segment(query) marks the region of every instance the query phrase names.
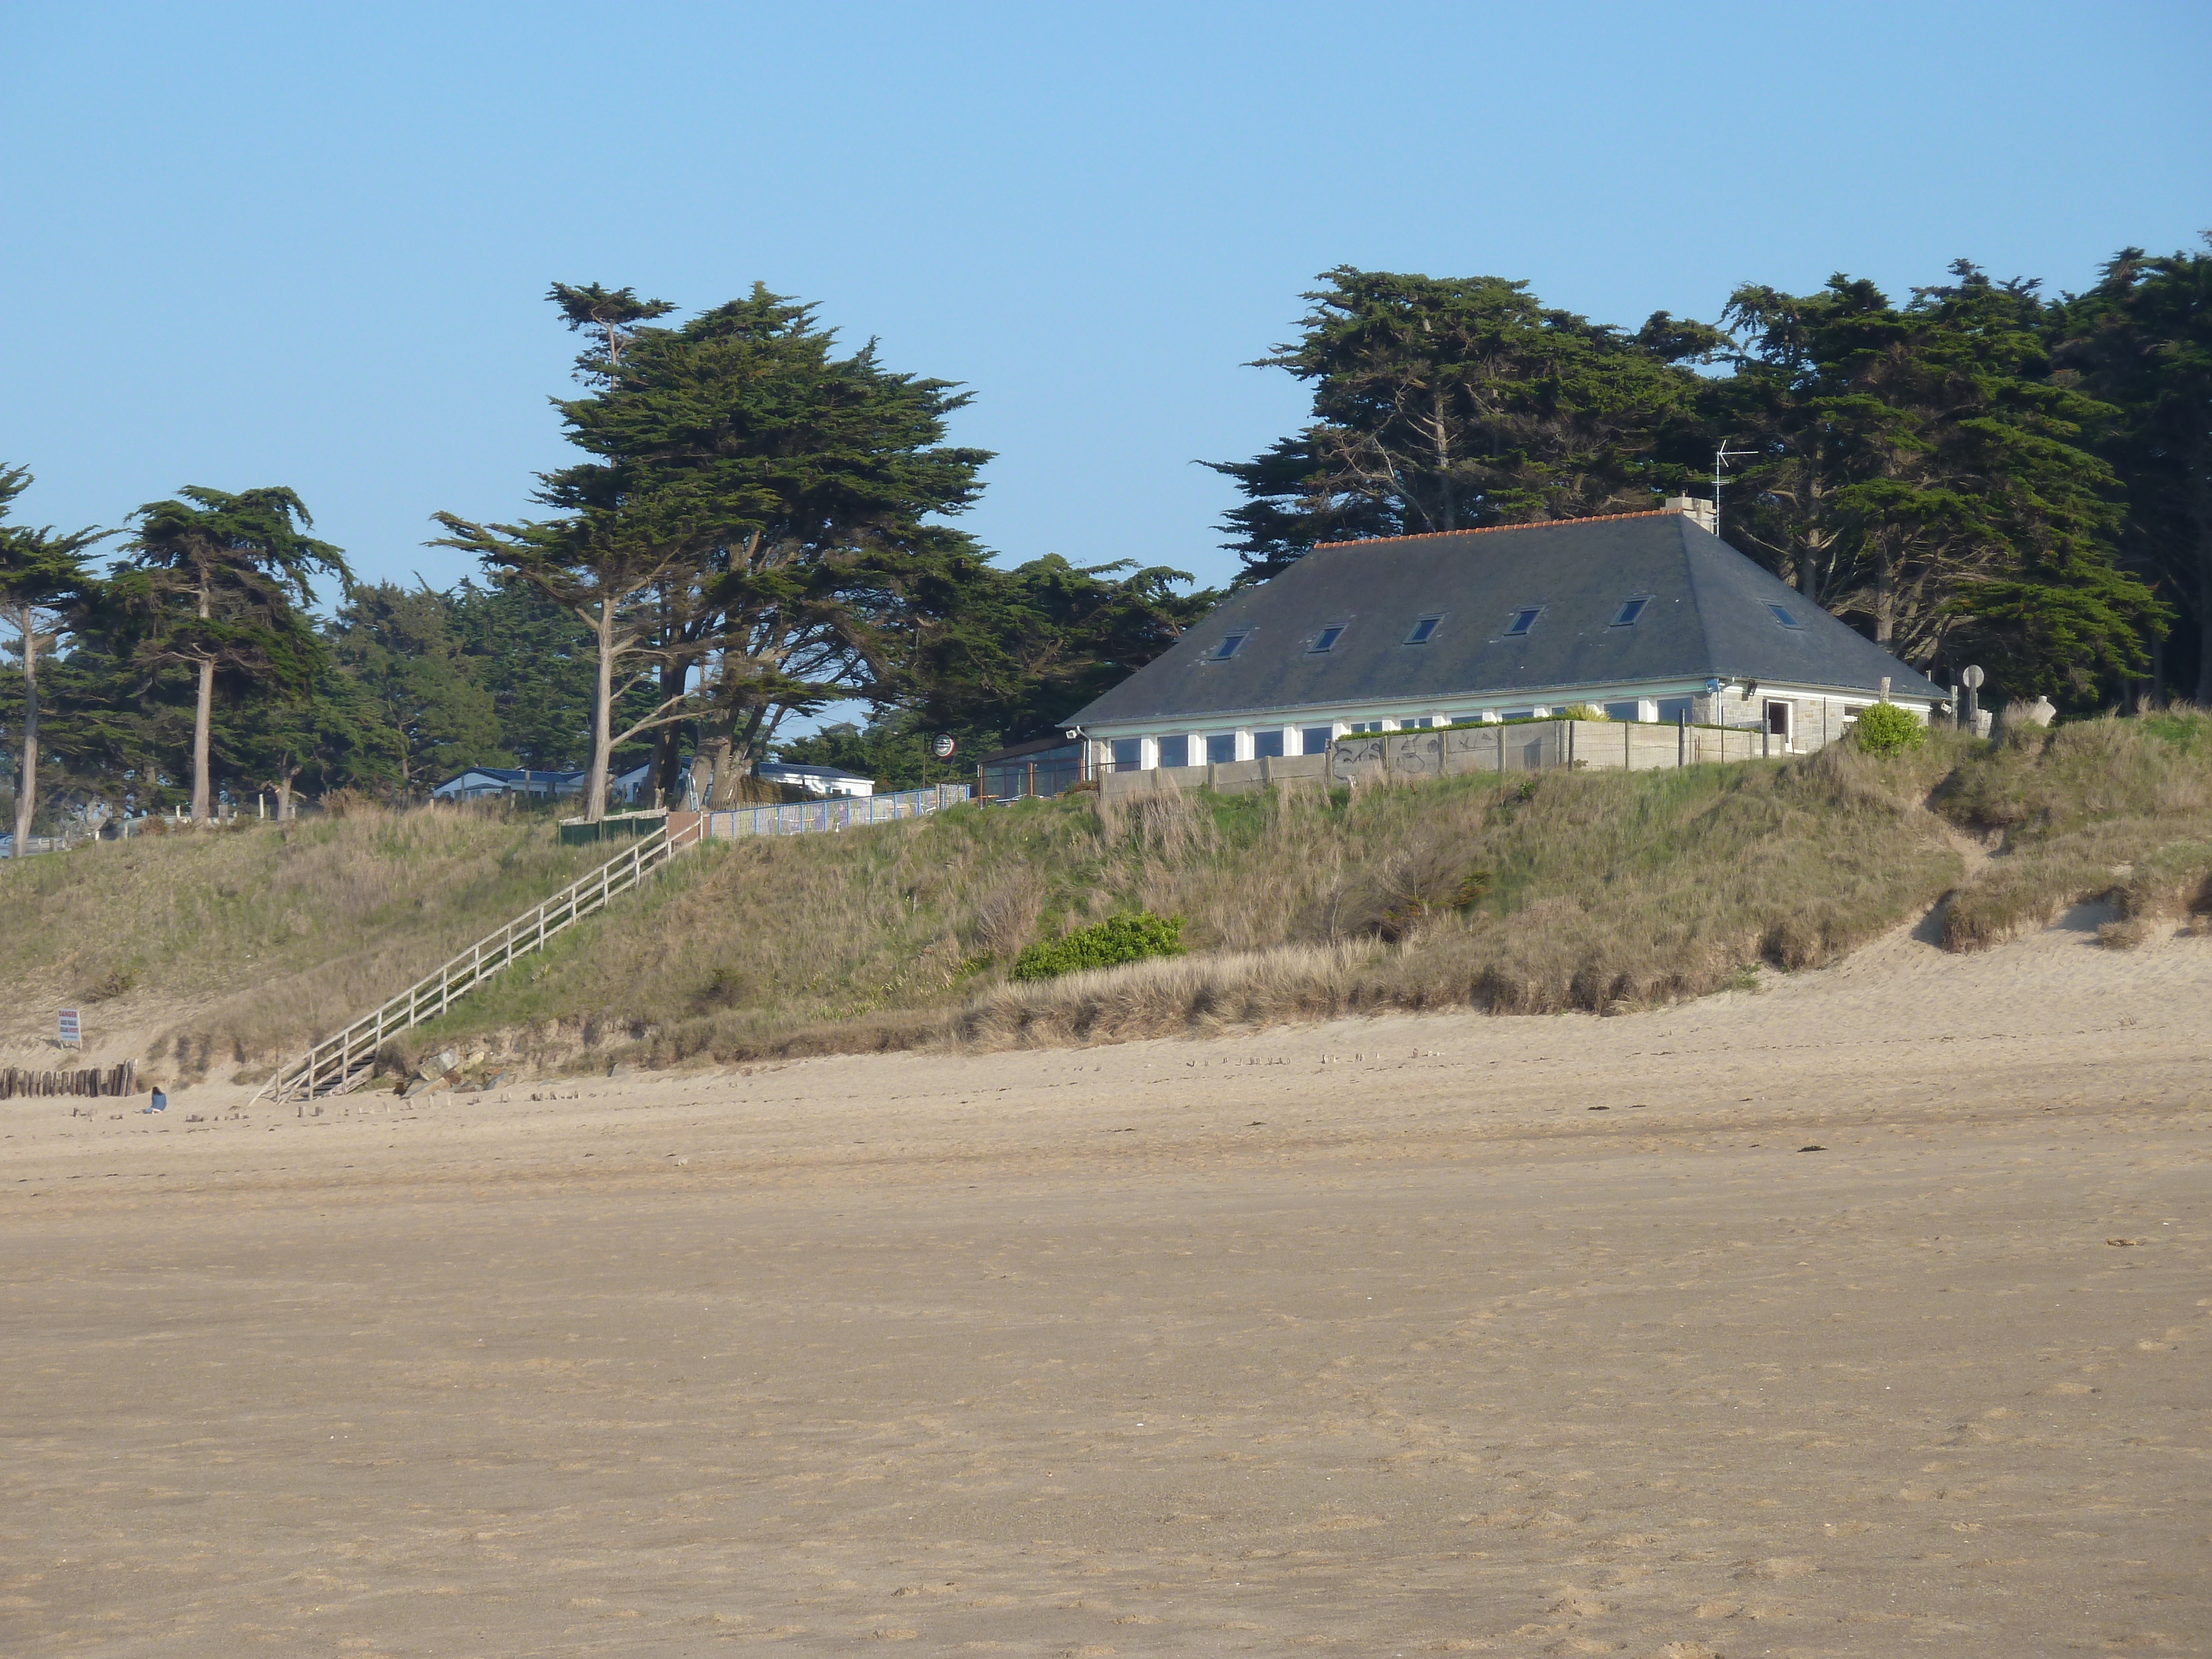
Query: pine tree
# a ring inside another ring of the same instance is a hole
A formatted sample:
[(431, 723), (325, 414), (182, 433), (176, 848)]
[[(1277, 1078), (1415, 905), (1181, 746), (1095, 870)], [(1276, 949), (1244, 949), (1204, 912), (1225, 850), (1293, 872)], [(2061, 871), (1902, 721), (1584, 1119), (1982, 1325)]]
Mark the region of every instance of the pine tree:
[[(22, 690), (22, 713), (16, 775), (13, 850), (17, 858), (26, 854), (39, 797), (41, 653), (52, 647), (69, 617), (98, 593), (99, 580), (84, 564), (88, 550), (109, 532), (88, 529), (58, 534), (50, 526), (37, 530), (0, 523), (0, 620), (13, 629)], [(0, 467), (0, 520), (6, 520), (12, 502), (33, 480), (27, 470)]]
[(306, 534), (313, 520), (295, 491), (279, 486), (230, 493), (193, 486), (174, 499), (148, 504), (133, 514), (127, 568), (116, 578), (118, 592), (138, 629), (137, 661), (149, 671), (175, 664), (191, 670), (196, 680), (191, 742), (191, 813), (197, 823), (212, 821), (210, 745), (214, 697), (218, 677), (276, 696), (303, 696), (312, 684), (322, 653), (321, 645), (303, 612), (313, 601), (312, 575), (319, 572), (350, 582), (341, 550)]
[(2087, 698), (2146, 661), (2144, 640), (2162, 616), (2160, 602), (2114, 558), (2122, 491), (2110, 467), (2092, 451), (2098, 431), (2117, 414), (2054, 374), (2046, 346), (2051, 320), (2032, 283), (1996, 283), (1961, 261), (1950, 284), (1920, 289), (1899, 309), (1869, 283), (1839, 276), (1811, 297), (1747, 286), (1732, 296), (1727, 318), (1745, 340), (1733, 378), (1707, 388), (1708, 414), (1749, 436), (1759, 457), (1747, 467), (1731, 533), (1818, 603), (1864, 627), (1875, 640), (1917, 665), (1980, 659), (2013, 694)]
[(1697, 380), (1677, 364), (1724, 343), (1714, 329), (1656, 313), (1636, 336), (1540, 303), (1523, 283), (1495, 277), (1440, 279), (1343, 267), (1326, 272), (1299, 336), (1253, 366), (1283, 368), (1313, 388), (1314, 423), (1250, 461), (1206, 464), (1234, 480), (1246, 500), (1224, 521), (1247, 568), (1241, 580), (1265, 580), (1316, 544), (1584, 516), (1652, 507), (1654, 489), (1680, 484), (1684, 471), (1659, 456), (1666, 429), (1693, 419)]
[[(2199, 705), (2212, 706), (2212, 250), (2154, 257), (2129, 247), (2107, 264), (2097, 288), (2065, 303), (2056, 358), (2063, 367), (2081, 375), (2084, 389), (2120, 410), (2106, 431), (2103, 450), (2126, 486), (2128, 502), (2123, 550), (2189, 620), (2177, 668)], [(2162, 693), (2166, 674), (2153, 674)]]

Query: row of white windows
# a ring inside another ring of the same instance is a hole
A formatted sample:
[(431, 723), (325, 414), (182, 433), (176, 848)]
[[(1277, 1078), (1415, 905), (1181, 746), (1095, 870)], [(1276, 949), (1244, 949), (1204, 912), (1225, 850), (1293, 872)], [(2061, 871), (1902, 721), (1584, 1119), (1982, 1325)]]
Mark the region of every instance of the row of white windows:
[[(1336, 738), (1386, 732), (1439, 728), (1471, 720), (1508, 720), (1544, 717), (1555, 712), (1551, 706), (1535, 706), (1454, 717), (1443, 714), (1404, 715), (1298, 726), (1177, 733), (1110, 739), (1110, 765), (1114, 771), (1133, 771), (1322, 753)], [(1691, 714), (1691, 697), (1611, 701), (1601, 705), (1608, 718), (1617, 721), (1673, 723)]]

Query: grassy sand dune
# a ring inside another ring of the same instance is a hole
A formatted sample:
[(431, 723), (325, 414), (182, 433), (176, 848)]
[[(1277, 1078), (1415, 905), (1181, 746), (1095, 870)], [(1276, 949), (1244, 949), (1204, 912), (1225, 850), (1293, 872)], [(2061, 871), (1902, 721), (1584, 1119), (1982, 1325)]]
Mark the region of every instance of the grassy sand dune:
[[(448, 1040), (550, 1065), (592, 1058), (651, 1065), (960, 1042), (989, 1047), (1109, 1040), (1394, 1009), (1625, 1012), (1751, 984), (1759, 970), (1823, 967), (1942, 901), (1946, 945), (1972, 950), (2043, 926), (2070, 902), (2105, 896), (2118, 907), (2108, 944), (2130, 944), (2158, 921), (2212, 906), (2212, 720), (2179, 715), (2087, 721), (1982, 745), (1940, 734), (1917, 753), (1885, 760), (1840, 747), (1804, 759), (1636, 774), (1467, 777), (1331, 793), (1298, 787), (1229, 799), (1170, 791), (1111, 802), (1085, 795), (851, 832), (710, 846), (398, 1045), (394, 1063)], [(4, 990), (25, 1032), (61, 997), (98, 998), (109, 1028), (146, 1032), (181, 1076), (252, 1072), (365, 1009), (578, 872), (594, 854), (559, 848), (544, 821), (440, 808), (319, 822), (283, 836), (268, 826), (106, 847), (0, 869), (0, 902), (26, 921)], [(1184, 915), (1192, 957), (1038, 984), (1012, 984), (1004, 971), (1024, 945), (1129, 908)]]
[(156, 835), (0, 865), (0, 913), (7, 916), (8, 948), (0, 982), (0, 1045), (30, 1054), (51, 1031), (54, 1007), (81, 1005), (94, 1044), (156, 1045), (187, 1074), (269, 1056), (355, 1017), (587, 868), (596, 855), (559, 847), (549, 822), (435, 806), (400, 815), (376, 810), (312, 820), (289, 829), (251, 822), (222, 830)]
[(2003, 856), (1946, 911), (1945, 943), (1954, 950), (1980, 949), (2046, 925), (2067, 904), (2108, 896), (2122, 914), (2108, 943), (2137, 942), (2151, 921), (2212, 910), (2212, 717), (2175, 714), (2075, 723), (2048, 732), (2031, 727), (2015, 731), (1947, 782), (1937, 804), (1948, 817), (2002, 834)]

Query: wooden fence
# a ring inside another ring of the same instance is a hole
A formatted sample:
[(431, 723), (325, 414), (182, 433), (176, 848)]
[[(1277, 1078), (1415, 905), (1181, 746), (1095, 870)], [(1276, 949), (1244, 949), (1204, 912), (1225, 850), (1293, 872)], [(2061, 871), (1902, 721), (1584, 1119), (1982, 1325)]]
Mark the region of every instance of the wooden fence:
[(19, 1097), (121, 1097), (136, 1093), (135, 1061), (125, 1061), (110, 1067), (64, 1072), (0, 1068), (0, 1100)]

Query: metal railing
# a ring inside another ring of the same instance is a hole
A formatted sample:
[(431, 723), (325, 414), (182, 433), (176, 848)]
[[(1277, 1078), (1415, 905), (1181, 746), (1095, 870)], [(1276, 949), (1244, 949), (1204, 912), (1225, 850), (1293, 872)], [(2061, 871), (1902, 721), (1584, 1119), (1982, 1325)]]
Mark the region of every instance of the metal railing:
[(254, 1098), (267, 1095), (276, 1102), (347, 1092), (368, 1079), (377, 1051), (386, 1038), (441, 1015), (458, 999), (524, 955), (542, 949), (554, 936), (641, 883), (646, 877), (702, 837), (703, 821), (694, 818), (672, 831), (665, 826), (629, 845), (586, 876), (459, 954), (369, 1014), (316, 1044), (296, 1063), (282, 1070)]
[(1049, 760), (1031, 760), (984, 765), (979, 768), (979, 781), (981, 798), (996, 804), (1024, 799), (1056, 797), (1091, 775), (1087, 763), (1080, 758), (1070, 757)]
[(835, 797), (819, 800), (766, 806), (716, 810), (706, 815), (707, 837), (718, 840), (831, 831), (925, 816), (969, 800), (971, 792), (967, 785), (942, 784), (925, 789), (861, 797)]

